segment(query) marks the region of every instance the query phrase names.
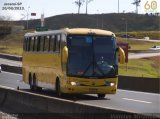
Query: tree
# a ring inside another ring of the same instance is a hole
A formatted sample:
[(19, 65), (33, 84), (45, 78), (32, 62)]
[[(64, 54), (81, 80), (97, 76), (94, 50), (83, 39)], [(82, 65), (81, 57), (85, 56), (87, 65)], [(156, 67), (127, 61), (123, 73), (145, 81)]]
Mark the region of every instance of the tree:
[(86, 15), (88, 11), (88, 4), (94, 0), (86, 0)]
[(74, 2), (78, 7), (78, 15), (80, 12), (80, 7), (83, 5), (84, 1), (85, 0), (78, 0)]

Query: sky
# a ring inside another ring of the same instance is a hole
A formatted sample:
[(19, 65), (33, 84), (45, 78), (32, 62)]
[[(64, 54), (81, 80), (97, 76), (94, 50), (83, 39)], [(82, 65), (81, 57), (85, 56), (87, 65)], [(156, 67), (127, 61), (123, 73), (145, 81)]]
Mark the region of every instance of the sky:
[[(0, 16), (4, 16), (12, 20), (26, 20), (27, 18), (27, 13), (29, 13), (28, 19), (36, 19), (40, 18), (42, 13), (44, 13), (46, 19), (46, 17), (48, 17), (62, 14), (77, 13), (78, 11), (78, 7), (73, 3), (77, 0), (0, 0)], [(118, 11), (118, 0), (94, 0), (88, 4), (88, 14), (93, 14), (112, 13), (117, 13)], [(136, 8), (136, 6), (132, 4), (130, 4), (134, 2), (134, 0), (119, 0), (119, 11), (120, 13), (125, 12), (135, 12)], [(85, 8), (85, 4), (81, 7), (80, 12), (81, 13), (85, 13), (86, 9)], [(13, 7), (15, 9), (15, 7), (18, 7), (18, 9), (22, 8), (22, 9), (24, 8), (25, 10), (9, 10), (9, 7)], [(139, 8), (139, 13), (143, 13), (141, 10), (141, 5)], [(32, 13), (36, 13), (36, 16), (31, 16), (30, 14)], [(12, 5), (8, 5), (8, 3), (13, 3)]]

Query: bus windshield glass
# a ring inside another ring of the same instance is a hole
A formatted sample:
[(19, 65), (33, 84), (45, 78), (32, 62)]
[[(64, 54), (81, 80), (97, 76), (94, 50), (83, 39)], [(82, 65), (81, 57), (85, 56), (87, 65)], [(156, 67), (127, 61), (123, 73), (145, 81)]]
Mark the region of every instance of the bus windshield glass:
[(73, 35), (69, 35), (67, 39), (67, 43), (69, 51), (68, 63), (67, 67), (68, 66), (67, 74), (70, 76), (86, 77), (91, 78), (99, 78), (114, 77), (117, 75), (118, 71), (118, 60), (116, 52), (117, 45), (116, 47), (116, 41), (115, 37), (111, 36), (97, 36)]

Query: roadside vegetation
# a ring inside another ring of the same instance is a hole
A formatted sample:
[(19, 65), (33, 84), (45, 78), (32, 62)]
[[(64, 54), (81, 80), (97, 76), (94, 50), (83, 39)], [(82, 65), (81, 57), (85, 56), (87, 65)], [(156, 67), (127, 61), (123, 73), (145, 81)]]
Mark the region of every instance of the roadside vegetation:
[(119, 75), (127, 76), (142, 77), (158, 78), (160, 78), (160, 56), (156, 56), (156, 57), (147, 58), (139, 59), (130, 59), (128, 63), (126, 64), (122, 64), (124, 65), (120, 64), (119, 67)]
[(19, 33), (7, 35), (6, 37), (0, 37), (0, 52), (2, 53), (6, 53), (10, 54), (19, 55), (21, 56), (23, 51), (22, 46), (23, 48), (23, 42), (24, 34), (27, 32), (32, 31), (34, 30), (24, 30), (23, 32), (19, 32)]
[[(137, 31), (135, 32), (127, 32), (128, 35), (134, 38), (140, 39), (144, 39), (144, 37), (148, 37), (153, 40), (160, 40), (160, 31)], [(121, 37), (121, 36), (126, 34), (126, 32), (118, 32), (117, 31), (116, 36)]]

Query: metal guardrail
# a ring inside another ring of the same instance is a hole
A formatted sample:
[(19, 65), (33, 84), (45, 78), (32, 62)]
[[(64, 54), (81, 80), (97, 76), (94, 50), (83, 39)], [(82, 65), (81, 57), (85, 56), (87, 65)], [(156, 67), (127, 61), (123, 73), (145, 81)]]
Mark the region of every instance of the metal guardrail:
[(22, 61), (22, 57), (21, 56), (11, 55), (0, 53), (0, 58), (2, 58), (15, 61)]

